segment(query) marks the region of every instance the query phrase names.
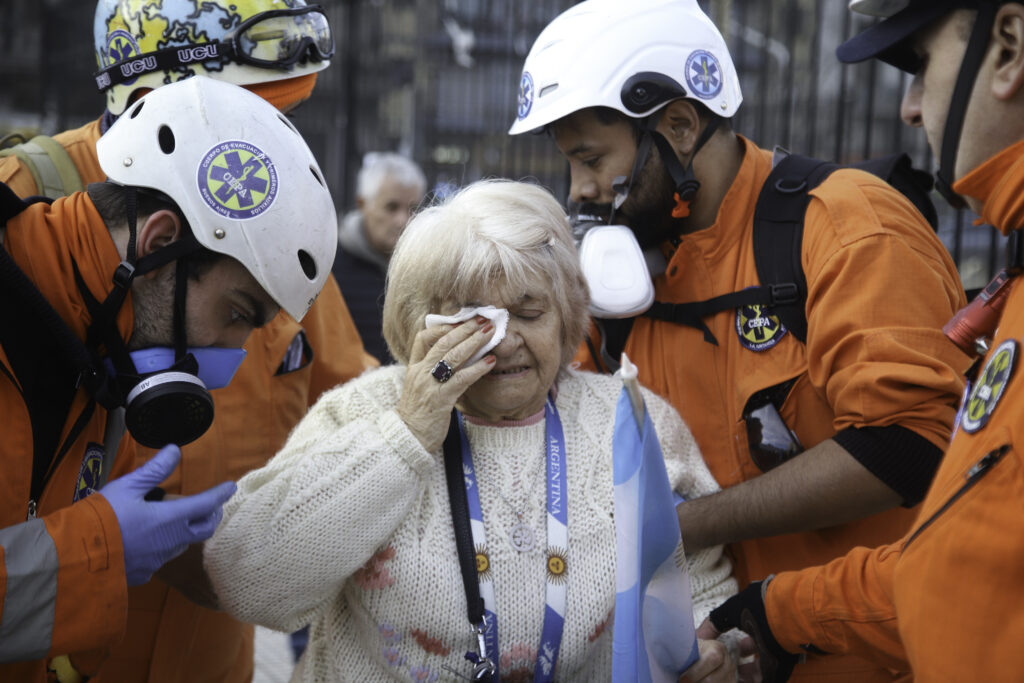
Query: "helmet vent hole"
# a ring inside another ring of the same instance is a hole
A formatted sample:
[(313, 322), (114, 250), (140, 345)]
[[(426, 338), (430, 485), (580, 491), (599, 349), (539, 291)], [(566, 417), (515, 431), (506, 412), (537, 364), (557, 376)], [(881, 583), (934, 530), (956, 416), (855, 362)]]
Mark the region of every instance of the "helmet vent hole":
[(546, 86), (540, 90), (538, 97), (543, 97), (552, 92), (556, 90), (560, 86), (556, 83)]
[(312, 256), (307, 251), (299, 249), (297, 253), (299, 262), (303, 272), (310, 281), (316, 280), (317, 272), (317, 266)]
[(175, 138), (172, 130), (167, 125), (162, 125), (158, 132), (158, 139), (161, 150), (166, 154), (172, 154), (175, 148)]
[(134, 119), (141, 111), (145, 103), (145, 100), (140, 100), (136, 106), (132, 110), (130, 114), (129, 118)]
[(292, 132), (301, 137), (301, 135), (295, 127), (293, 123), (286, 117), (280, 113), (278, 113), (278, 117), (280, 121), (284, 123)]
[(310, 165), (310, 170), (315, 179), (319, 182), (321, 186), (325, 186), (325, 182), (318, 173), (316, 168)]

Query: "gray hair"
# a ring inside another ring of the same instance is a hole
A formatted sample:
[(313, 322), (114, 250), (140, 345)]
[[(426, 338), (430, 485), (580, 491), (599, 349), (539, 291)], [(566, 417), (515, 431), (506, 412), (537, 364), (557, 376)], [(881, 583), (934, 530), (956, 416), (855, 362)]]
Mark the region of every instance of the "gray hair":
[(371, 199), (376, 196), (385, 180), (392, 177), (399, 185), (418, 188), (421, 195), (426, 191), (427, 182), (424, 173), (416, 163), (408, 158), (397, 153), (383, 152), (371, 152), (364, 155), (362, 166), (357, 176), (356, 197), (366, 200)]
[(473, 301), (484, 287), (498, 279), (513, 292), (526, 291), (543, 282), (562, 324), (562, 367), (567, 366), (584, 336), (588, 323), (589, 292), (580, 265), (566, 214), (554, 197), (540, 186), (508, 180), (484, 180), (473, 183), (441, 202), (416, 214), (399, 239), (389, 265), (383, 315), (383, 334), (392, 354), (400, 363), (407, 364), (415, 335), (424, 328), (425, 315), (438, 312), (444, 303)]

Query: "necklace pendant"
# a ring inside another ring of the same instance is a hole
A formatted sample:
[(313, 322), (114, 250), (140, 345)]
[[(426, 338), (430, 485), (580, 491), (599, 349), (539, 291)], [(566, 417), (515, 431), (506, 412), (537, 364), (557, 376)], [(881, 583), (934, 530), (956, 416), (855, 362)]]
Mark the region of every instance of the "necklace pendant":
[(510, 528), (509, 535), (510, 543), (515, 550), (522, 553), (532, 550), (535, 544), (535, 539), (533, 531), (529, 526), (520, 522)]

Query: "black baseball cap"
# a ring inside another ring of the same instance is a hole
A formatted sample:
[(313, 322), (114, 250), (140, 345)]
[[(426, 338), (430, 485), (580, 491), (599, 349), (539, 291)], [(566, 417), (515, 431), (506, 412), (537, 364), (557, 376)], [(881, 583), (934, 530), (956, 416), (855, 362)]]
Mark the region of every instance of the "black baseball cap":
[(918, 69), (919, 61), (908, 40), (917, 32), (948, 13), (961, 8), (977, 8), (979, 2), (967, 0), (909, 0), (905, 7), (841, 44), (835, 52), (840, 62), (851, 63), (877, 58), (902, 70), (913, 73)]

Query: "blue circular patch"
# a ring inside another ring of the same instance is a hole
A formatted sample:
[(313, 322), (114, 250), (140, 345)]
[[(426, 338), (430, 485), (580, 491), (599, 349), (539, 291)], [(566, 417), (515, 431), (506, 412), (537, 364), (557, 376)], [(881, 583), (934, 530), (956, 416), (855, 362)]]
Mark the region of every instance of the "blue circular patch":
[(198, 168), (197, 180), (200, 193), (207, 205), (215, 212), (230, 219), (241, 220), (252, 218), (266, 211), (273, 203), (278, 192), (278, 179), (275, 166), (263, 151), (248, 142), (234, 140), (219, 143), (205, 154)]
[(99, 444), (89, 443), (86, 448), (86, 452), (81, 465), (73, 496), (73, 502), (77, 502), (89, 496), (99, 488), (102, 474), (104, 450)]
[[(128, 32), (122, 29), (118, 29), (107, 35), (106, 51), (107, 62), (106, 66), (123, 62), (129, 59), (139, 56), (141, 53), (139, 46), (134, 37)], [(123, 81), (123, 85), (129, 85), (134, 83), (138, 77)]]
[(696, 50), (688, 57), (685, 67), (685, 75), (686, 81), (695, 96), (704, 99), (712, 99), (721, 92), (723, 84), (723, 75), (719, 62), (710, 52), (703, 50)]
[(531, 111), (534, 98), (534, 85), (532, 77), (529, 73), (524, 71), (521, 78), (517, 101), (517, 116), (519, 120), (525, 119)]
[(1017, 344), (1016, 340), (1010, 339), (999, 345), (991, 354), (979, 376), (962, 410), (960, 425), (967, 434), (976, 432), (985, 426), (1001, 398), (1012, 375), (1014, 369)]
[(758, 304), (737, 307), (735, 326), (741, 344), (747, 349), (758, 352), (767, 350), (773, 347), (785, 336), (787, 329), (781, 322), (777, 315), (772, 314), (767, 306)]

